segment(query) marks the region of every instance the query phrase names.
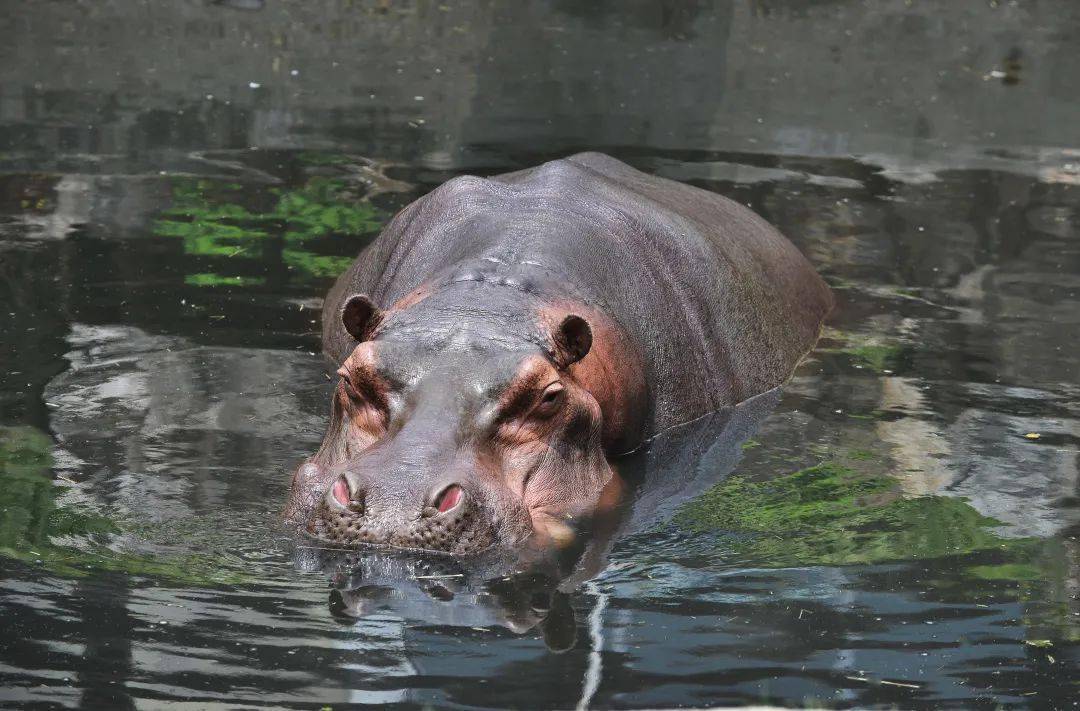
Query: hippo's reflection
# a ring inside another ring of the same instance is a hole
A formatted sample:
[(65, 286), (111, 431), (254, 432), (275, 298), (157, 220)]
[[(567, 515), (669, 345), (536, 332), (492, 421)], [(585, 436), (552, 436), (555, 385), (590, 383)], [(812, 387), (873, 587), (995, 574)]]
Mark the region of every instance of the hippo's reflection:
[(389, 611), (407, 618), (458, 627), (502, 627), (520, 634), (539, 628), (549, 648), (558, 652), (571, 648), (576, 640), (576, 623), (567, 593), (560, 589), (560, 580), (556, 569), (541, 565), (530, 567), (515, 566), (503, 555), (487, 556), (464, 560), (427, 554), (372, 549), (320, 556), (307, 561), (325, 567), (331, 574), (330, 612), (339, 620), (350, 623), (366, 615)]
[(539, 628), (548, 647), (555, 651), (570, 649), (577, 639), (577, 626), (569, 596), (578, 586), (602, 572), (615, 542), (667, 519), (680, 505), (729, 475), (740, 457), (742, 446), (776, 405), (780, 390), (774, 389), (747, 401), (662, 433), (637, 453), (614, 463), (625, 494), (618, 505), (611, 508), (606, 516), (583, 520), (563, 547), (492, 548), (472, 556), (460, 557), (379, 547), (364, 547), (354, 550), (336, 550), (314, 541), (297, 546), (296, 565), (304, 570), (322, 570), (331, 577), (330, 611), (345, 623), (374, 613), (389, 613), (430, 624), (466, 627), (502, 627), (520, 634)]

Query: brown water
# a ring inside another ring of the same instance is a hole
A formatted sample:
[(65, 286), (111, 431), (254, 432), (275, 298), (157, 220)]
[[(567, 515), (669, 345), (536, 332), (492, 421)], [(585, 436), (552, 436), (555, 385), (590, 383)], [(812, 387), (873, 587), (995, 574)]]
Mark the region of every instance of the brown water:
[[(0, 705), (101, 708), (398, 706), (646, 708), (735, 704), (1074, 708), (1080, 701), (1080, 92), (1075, 90), (1080, 13), (1071, 3), (909, 8), (904, 3), (802, 2), (465, 5), (274, 4), (257, 1), (155, 8), (138, 4), (44, 5), (0, 17)], [(328, 399), (317, 334), (320, 300), (330, 282), (396, 209), (454, 175), (521, 168), (583, 148), (603, 149), (640, 168), (724, 194), (750, 205), (791, 237), (834, 286), (840, 304), (821, 343), (783, 393), (670, 434), (632, 462), (639, 498), (617, 534), (598, 541), (563, 581), (524, 577), (491, 583), (475, 565), (375, 554), (323, 561), (278, 527), (290, 469), (320, 442)]]

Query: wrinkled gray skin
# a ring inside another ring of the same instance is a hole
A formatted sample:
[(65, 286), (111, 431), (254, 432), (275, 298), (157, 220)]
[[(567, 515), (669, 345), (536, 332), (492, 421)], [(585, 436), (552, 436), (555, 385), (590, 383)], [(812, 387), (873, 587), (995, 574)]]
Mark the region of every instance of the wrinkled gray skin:
[[(642, 173), (603, 154), (587, 153), (488, 179), (467, 176), (453, 179), (402, 210), (330, 290), (323, 309), (323, 349), (343, 377), (333, 400), (331, 423), (321, 450), (297, 470), (287, 516), (321, 539), (345, 547), (369, 542), (467, 555), (493, 545), (536, 540), (565, 545), (571, 529), (607, 504), (614, 476), (608, 461), (665, 429), (741, 401), (783, 383), (816, 340), (833, 300), (827, 287), (795, 247), (754, 212), (717, 194)], [(507, 393), (518, 393), (525, 404), (506, 409)], [(522, 372), (535, 373), (533, 385), (522, 385)]]

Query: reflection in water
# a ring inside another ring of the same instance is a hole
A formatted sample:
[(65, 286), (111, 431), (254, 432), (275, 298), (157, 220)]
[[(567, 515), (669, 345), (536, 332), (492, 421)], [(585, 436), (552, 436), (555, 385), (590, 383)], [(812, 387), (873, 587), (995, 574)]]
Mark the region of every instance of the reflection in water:
[[(117, 708), (164, 704), (301, 706), (364, 703), (482, 707), (649, 707), (730, 705), (1068, 708), (1075, 703), (1080, 652), (1080, 396), (1075, 334), (1080, 325), (1080, 196), (1077, 3), (925, 4), (719, 0), (689, 3), (343, 4), (176, 3), (137, 13), (127, 3), (45, 4), (0, 19), (0, 402), (0, 703)], [(767, 417), (721, 414), (656, 443), (625, 472), (637, 489), (621, 518), (566, 560), (447, 561), (366, 551), (344, 561), (299, 548), (277, 527), (289, 471), (321, 439), (327, 387), (317, 350), (318, 310), (329, 279), (398, 208), (452, 175), (523, 167), (582, 148), (603, 148), (637, 167), (733, 196), (773, 221), (829, 276), (841, 303), (822, 341)]]

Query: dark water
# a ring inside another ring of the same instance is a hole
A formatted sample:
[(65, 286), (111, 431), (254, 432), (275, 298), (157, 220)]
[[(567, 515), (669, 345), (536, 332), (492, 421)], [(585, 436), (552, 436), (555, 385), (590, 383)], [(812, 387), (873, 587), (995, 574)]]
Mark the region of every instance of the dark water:
[[(1074, 708), (1080, 700), (1080, 11), (1074, 3), (953, 3), (926, 8), (895, 2), (717, 2), (473, 4), (285, 3), (256, 0), (157, 7), (137, 3), (37, 4), (0, 18), (0, 705), (27, 707), (341, 707), (357, 704), (548, 708), (742, 705)], [(742, 200), (788, 233), (835, 287), (839, 306), (820, 344), (784, 392), (673, 432), (627, 466), (641, 483), (637, 503), (616, 531), (599, 537), (559, 586), (522, 577), (492, 585), (448, 561), (372, 556), (327, 563), (294, 543), (278, 524), (290, 469), (320, 442), (328, 391), (317, 339), (320, 300), (329, 283), (395, 210), (453, 175), (521, 168), (583, 148), (604, 149), (638, 167)]]

